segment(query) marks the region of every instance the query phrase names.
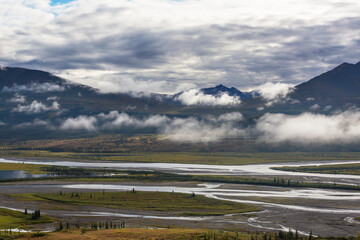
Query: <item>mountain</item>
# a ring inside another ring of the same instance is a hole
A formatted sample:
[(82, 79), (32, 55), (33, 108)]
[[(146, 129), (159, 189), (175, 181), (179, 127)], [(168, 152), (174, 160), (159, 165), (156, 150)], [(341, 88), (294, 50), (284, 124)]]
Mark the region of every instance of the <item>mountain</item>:
[(307, 111), (315, 111), (329, 113), (334, 110), (343, 108), (349, 105), (360, 106), (360, 63), (355, 64), (343, 63), (337, 67), (306, 82), (296, 86), (294, 91), (284, 100), (268, 104), (267, 100), (262, 98), (255, 92), (243, 92), (233, 87), (227, 87), (221, 84), (214, 87), (200, 89), (204, 94), (216, 96), (225, 93), (231, 96), (239, 97), (242, 101), (241, 105), (225, 106), (185, 106), (175, 99), (182, 93), (171, 95), (150, 94), (139, 96), (123, 93), (112, 93), (104, 94), (91, 87), (71, 82), (43, 71), (20, 68), (0, 67), (0, 123), (0, 127), (4, 128), (4, 123), (9, 123), (13, 125), (32, 122), (36, 120), (49, 120), (54, 121), (82, 115), (91, 116), (112, 111), (126, 112), (130, 114), (140, 116), (154, 114), (161, 114), (169, 116), (197, 116), (209, 114), (216, 115), (232, 111), (239, 111), (248, 119), (255, 119), (267, 112), (273, 112), (297, 114)]
[(67, 81), (63, 79), (53, 75), (47, 72), (36, 70), (32, 70), (23, 68), (19, 68), (15, 67), (16, 68), (6, 67), (1, 67), (0, 70), (0, 87), (4, 87), (5, 86), (10, 87), (14, 85), (25, 85), (33, 83), (46, 83), (50, 82), (56, 84), (63, 84)]
[(294, 92), (290, 95), (292, 99), (297, 99), (301, 101), (306, 101), (310, 99), (314, 99), (314, 102), (325, 104), (342, 105), (347, 103), (351, 103), (355, 104), (359, 103), (360, 97), (360, 62), (356, 64), (344, 63), (327, 72), (315, 77), (308, 81), (297, 86), (296, 87)]
[(251, 98), (257, 95), (256, 93), (252, 92), (243, 92), (233, 87), (229, 88), (221, 84), (215, 87), (209, 88), (204, 88), (200, 90), (205, 94), (210, 95), (218, 95), (222, 93), (226, 93), (231, 96), (236, 96), (240, 98), (242, 100), (246, 99)]
[(123, 111), (138, 113), (156, 113), (160, 111), (167, 111), (174, 108), (170, 105), (162, 102), (155, 99), (160, 95), (150, 95), (143, 97), (137, 97), (130, 94), (119, 93), (103, 94), (96, 89), (83, 85), (71, 82), (43, 71), (20, 68), (2, 67), (0, 70), (0, 103), (0, 122), (9, 122), (16, 124), (37, 119), (44, 119), (62, 117), (73, 117), (81, 115), (91, 115), (116, 110), (120, 112)]

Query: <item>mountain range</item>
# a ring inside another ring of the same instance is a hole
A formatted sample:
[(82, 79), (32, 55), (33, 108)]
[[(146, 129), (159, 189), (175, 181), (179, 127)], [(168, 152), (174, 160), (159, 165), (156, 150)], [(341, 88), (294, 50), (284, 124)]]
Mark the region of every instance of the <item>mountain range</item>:
[(227, 106), (201, 105), (184, 106), (177, 98), (184, 92), (171, 95), (154, 94), (138, 95), (123, 93), (112, 93), (104, 94), (95, 89), (88, 86), (74, 83), (43, 71), (12, 67), (2, 67), (0, 71), (0, 126), (14, 125), (39, 120), (73, 117), (84, 115), (88, 116), (113, 111), (126, 112), (133, 115), (163, 114), (169, 116), (190, 116), (208, 114), (220, 114), (232, 111), (239, 111), (247, 118), (251, 119), (267, 112), (274, 112), (296, 114), (311, 110), (328, 114), (337, 109), (341, 109), (351, 106), (360, 106), (360, 63), (355, 64), (343, 63), (335, 68), (295, 87), (293, 91), (285, 98), (270, 103), (256, 91), (250, 92), (243, 92), (233, 87), (227, 87), (221, 84), (214, 87), (200, 89), (204, 95), (218, 96), (225, 94), (241, 100), (240, 104)]

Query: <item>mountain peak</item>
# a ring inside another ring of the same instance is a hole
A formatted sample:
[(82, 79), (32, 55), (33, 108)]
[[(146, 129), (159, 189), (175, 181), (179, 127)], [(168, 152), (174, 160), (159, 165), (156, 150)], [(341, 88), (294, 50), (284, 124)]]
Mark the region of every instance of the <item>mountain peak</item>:
[(300, 99), (300, 100), (309, 98), (309, 97), (321, 99), (328, 99), (332, 104), (336, 104), (348, 101), (354, 97), (357, 97), (360, 89), (360, 63), (354, 64), (344, 62), (338, 66), (333, 69), (297, 86), (296, 85), (296, 90), (293, 94), (293, 98)]
[(241, 99), (252, 98), (253, 96), (251, 93), (243, 92), (234, 87), (229, 88), (222, 84), (220, 84), (216, 86), (211, 88), (204, 88), (200, 90), (205, 94), (210, 95), (216, 95), (224, 93), (226, 93), (231, 96), (235, 96), (240, 98)]

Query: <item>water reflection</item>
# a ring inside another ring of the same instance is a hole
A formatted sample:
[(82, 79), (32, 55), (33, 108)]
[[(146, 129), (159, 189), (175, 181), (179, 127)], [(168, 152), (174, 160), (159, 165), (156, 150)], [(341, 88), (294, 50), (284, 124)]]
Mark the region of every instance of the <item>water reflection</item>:
[(5, 171), (0, 171), (0, 179), (15, 179), (30, 178), (34, 178), (50, 176), (47, 174), (29, 174), (25, 171), (17, 171), (11, 170), (7, 170)]

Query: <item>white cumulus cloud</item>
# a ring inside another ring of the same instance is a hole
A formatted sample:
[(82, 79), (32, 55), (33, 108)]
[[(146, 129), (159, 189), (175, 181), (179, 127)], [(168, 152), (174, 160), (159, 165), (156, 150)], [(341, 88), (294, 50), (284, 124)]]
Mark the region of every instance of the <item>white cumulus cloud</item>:
[(91, 116), (82, 116), (82, 115), (75, 118), (69, 118), (67, 119), (61, 124), (60, 129), (63, 130), (80, 130), (95, 131), (97, 130), (96, 126), (97, 120), (95, 117)]
[(16, 112), (30, 114), (35, 114), (48, 111), (56, 111), (60, 109), (60, 104), (57, 102), (53, 102), (52, 105), (49, 106), (45, 104), (40, 101), (34, 100), (31, 104), (27, 105), (21, 105), (19, 104), (16, 108), (12, 109), (12, 112)]
[(241, 102), (240, 98), (236, 96), (231, 96), (226, 93), (221, 93), (217, 95), (213, 95), (205, 94), (199, 89), (191, 89), (184, 92), (183, 92), (175, 98), (175, 100), (180, 102), (184, 105), (189, 105), (210, 106), (232, 106), (240, 104)]
[(266, 100), (272, 102), (280, 101), (281, 100), (286, 99), (287, 95), (293, 91), (294, 90), (294, 86), (293, 84), (281, 83), (276, 83), (268, 82), (262, 85), (261, 85), (256, 88), (261, 96)]
[(8, 100), (9, 102), (18, 103), (25, 103), (26, 101), (26, 97), (18, 93), (15, 93), (13, 97)]
[(226, 138), (231, 138), (239, 136), (244, 134), (243, 130), (235, 128), (232, 123), (222, 123), (222, 124), (210, 122), (205, 121), (190, 117), (191, 118), (180, 119), (182, 118), (175, 119), (160, 129), (160, 133), (165, 137), (163, 138), (176, 142), (202, 143), (215, 142), (220, 141)]
[(317, 143), (321, 144), (342, 142), (346, 143), (353, 142), (358, 142), (360, 139), (360, 111), (348, 111), (332, 115), (317, 114), (311, 113), (305, 113), (298, 115), (272, 114), (268, 113), (261, 117), (258, 121), (256, 128), (259, 134), (259, 139), (268, 142), (288, 142), (306, 144), (310, 144)]
[(65, 119), (60, 126), (60, 130), (84, 130), (91, 131), (115, 129), (144, 128), (156, 128), (159, 134), (161, 134), (163, 138), (176, 142), (185, 142), (196, 143), (200, 142), (204, 143), (220, 141), (225, 138), (237, 137), (244, 134), (244, 130), (235, 127), (236, 123), (243, 120), (243, 115), (238, 112), (233, 112), (224, 114), (217, 117), (211, 116), (201, 119), (192, 117), (184, 118), (172, 118), (162, 115), (152, 115), (144, 117), (135, 117), (123, 112), (112, 111), (108, 113), (101, 113), (95, 116), (80, 116), (73, 118), (73, 117)]

